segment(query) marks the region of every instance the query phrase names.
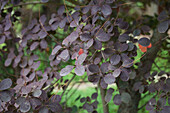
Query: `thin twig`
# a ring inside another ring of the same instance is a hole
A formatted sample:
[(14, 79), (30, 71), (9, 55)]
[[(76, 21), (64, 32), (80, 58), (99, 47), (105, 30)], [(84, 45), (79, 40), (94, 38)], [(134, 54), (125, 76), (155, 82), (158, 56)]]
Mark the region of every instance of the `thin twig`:
[[(139, 108), (137, 109), (140, 110), (144, 107), (150, 102), (148, 101)], [(151, 98), (151, 99), (156, 97), (157, 95), (157, 93)]]
[(134, 61), (124, 66), (120, 66), (119, 69), (120, 69), (124, 67), (128, 66), (134, 63), (139, 60), (145, 56), (147, 52), (145, 52), (141, 57)]
[(105, 22), (100, 28), (95, 35), (96, 36), (103, 27), (105, 24), (109, 19), (109, 17)]
[(157, 68), (161, 71), (160, 67), (154, 62), (153, 62)]
[[(71, 94), (70, 95), (68, 100), (67, 98), (67, 102), (71, 97), (71, 95), (72, 97), (74, 93), (75, 93), (82, 83), (84, 83), (84, 79), (85, 80), (87, 76), (85, 76), (82, 81), (82, 82), (79, 83), (79, 84)], [(71, 87), (68, 92), (72, 90), (71, 89), (74, 87)]]
[(141, 98), (141, 100), (148, 96), (149, 95), (151, 94), (149, 93), (145, 95)]
[(64, 5), (66, 9), (67, 14), (68, 12), (67, 17), (67, 18), (70, 24), (70, 21), (68, 17), (68, 15), (69, 13), (69, 15), (72, 19), (78, 28), (78, 25), (73, 18), (69, 12), (66, 5), (65, 0), (64, 1)]
[(76, 76), (75, 73), (74, 75), (70, 80), (66, 86), (64, 90), (61, 95), (61, 98), (63, 96), (65, 92), (69, 85)]
[[(47, 35), (53, 39), (53, 38), (46, 30), (40, 20), (40, 7), (39, 10), (39, 22), (45, 33), (46, 31)], [(55, 40), (54, 40), (57, 44), (61, 44)]]
[(42, 4), (46, 4), (44, 3), (39, 1), (36, 1), (32, 2), (22, 3), (15, 5), (5, 8), (4, 9), (4, 10), (9, 9), (15, 7), (23, 6), (27, 5), (31, 5)]
[(91, 57), (90, 56), (89, 61), (91, 61), (91, 60), (97, 51), (96, 49), (95, 51)]
[[(23, 6), (30, 5), (43, 4), (53, 3), (54, 2), (50, 2), (44, 3), (40, 1), (33, 1), (31, 2), (22, 3), (15, 5), (11, 6), (6, 8), (4, 8), (4, 10), (9, 9), (15, 7)], [(67, 5), (67, 7), (70, 7), (75, 8), (73, 6)], [(59, 6), (63, 4), (57, 4)]]

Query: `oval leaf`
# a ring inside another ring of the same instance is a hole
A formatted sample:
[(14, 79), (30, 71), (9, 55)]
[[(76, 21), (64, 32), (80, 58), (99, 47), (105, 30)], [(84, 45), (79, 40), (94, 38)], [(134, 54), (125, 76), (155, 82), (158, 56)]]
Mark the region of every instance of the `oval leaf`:
[(90, 64), (88, 68), (90, 72), (94, 73), (98, 73), (99, 72), (99, 68), (98, 65), (92, 64), (91, 65)]
[(138, 40), (138, 42), (139, 44), (145, 47), (149, 46), (150, 42), (151, 41), (147, 38), (144, 37)]
[(12, 84), (12, 80), (8, 78), (3, 80), (0, 82), (0, 90), (5, 90), (10, 88)]
[(67, 75), (73, 70), (74, 66), (70, 65), (67, 66), (60, 71), (60, 76), (66, 76)]
[(110, 62), (112, 65), (116, 65), (120, 62), (121, 58), (119, 55), (114, 55), (110, 58)]
[(158, 25), (158, 29), (159, 33), (165, 33), (167, 31), (169, 24), (169, 22), (168, 21), (164, 21), (162, 22)]
[(113, 84), (115, 82), (115, 78), (112, 74), (108, 74), (104, 77), (104, 81), (108, 84)]
[(82, 76), (83, 75), (85, 71), (85, 67), (81, 65), (77, 65), (75, 69), (75, 74), (79, 76)]

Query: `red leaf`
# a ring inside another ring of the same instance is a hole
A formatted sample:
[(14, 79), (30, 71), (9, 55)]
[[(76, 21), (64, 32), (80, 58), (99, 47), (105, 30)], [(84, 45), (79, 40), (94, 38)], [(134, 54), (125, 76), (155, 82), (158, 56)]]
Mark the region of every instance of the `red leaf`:
[(79, 52), (77, 53), (80, 55), (84, 53), (84, 50), (80, 48)]
[(147, 46), (147, 48), (151, 48), (152, 46), (151, 42), (149, 46)]
[(143, 45), (138, 44), (139, 47), (142, 52), (146, 52), (147, 51), (147, 47), (141, 46)]

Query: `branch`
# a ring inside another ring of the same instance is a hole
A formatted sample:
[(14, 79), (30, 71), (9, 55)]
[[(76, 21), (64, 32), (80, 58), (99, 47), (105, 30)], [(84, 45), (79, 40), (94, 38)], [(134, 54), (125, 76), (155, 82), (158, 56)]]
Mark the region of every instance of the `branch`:
[(75, 5), (79, 5), (78, 6), (80, 5), (77, 1), (73, 0), (66, 0), (69, 2)]
[(145, 95), (141, 98), (141, 100), (148, 96), (149, 95), (151, 94), (149, 93)]
[[(53, 3), (54, 2), (50, 2), (44, 3), (40, 1), (34, 1), (30, 2), (22, 3), (15, 5), (14, 5), (3, 9), (5, 10), (15, 7), (23, 6), (30, 5), (43, 4)], [(67, 5), (67, 7), (75, 8), (73, 6)], [(57, 4), (57, 6), (64, 5), (62, 4)]]
[(74, 75), (70, 80), (66, 86), (62, 94), (61, 93), (61, 98), (63, 96), (65, 92), (69, 85), (75, 77), (76, 75), (74, 73)]
[[(100, 82), (99, 81), (98, 88), (99, 86), (101, 96), (103, 108), (103, 113), (109, 113), (108, 109), (108, 105), (106, 101), (105, 102), (106, 89), (104, 89), (100, 86)], [(101, 79), (100, 80), (101, 82)]]
[[(67, 98), (67, 102), (71, 97), (75, 92), (76, 92), (79, 87), (80, 87), (81, 83), (85, 83), (83, 81), (86, 79), (86, 76), (85, 76), (82, 81), (82, 82), (79, 82), (79, 84), (71, 94), (70, 95), (68, 100)], [(67, 93), (70, 91), (71, 91), (71, 90), (73, 87), (77, 82), (74, 84), (73, 85), (69, 90)]]
[[(144, 107), (150, 102), (148, 101), (139, 108), (137, 109), (140, 110)], [(157, 93), (151, 98), (151, 99), (156, 97), (157, 95)]]
[(155, 63), (155, 60), (154, 62), (155, 66), (161, 71), (162, 71), (159, 66)]
[(46, 4), (44, 3), (39, 1), (35, 1), (33, 2), (22, 3), (15, 5), (14, 5), (10, 7), (4, 8), (5, 9), (3, 10), (8, 9), (15, 7), (23, 6), (27, 5), (31, 5), (42, 4)]

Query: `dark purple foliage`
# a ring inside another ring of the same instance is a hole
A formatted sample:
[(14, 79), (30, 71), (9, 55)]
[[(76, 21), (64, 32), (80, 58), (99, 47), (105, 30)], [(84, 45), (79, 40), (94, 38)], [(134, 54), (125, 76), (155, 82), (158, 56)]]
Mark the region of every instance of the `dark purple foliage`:
[[(156, 66), (161, 71), (150, 73), (149, 65), (151, 67), (154, 59), (149, 59), (149, 62), (142, 62), (146, 59), (144, 55), (138, 61), (138, 63), (134, 60), (137, 55), (137, 43), (145, 47), (149, 46), (152, 41), (155, 41), (155, 34), (158, 33), (159, 38), (155, 44), (153, 44), (153, 49), (161, 44), (162, 50), (169, 48), (168, 47), (168, 33), (170, 22), (170, 11), (167, 6), (162, 8), (159, 6), (160, 10), (162, 10), (159, 15), (155, 17), (146, 16), (138, 17), (129, 17), (129, 13), (125, 10), (131, 10), (132, 7), (124, 2), (116, 0), (91, 0), (90, 2), (85, 0), (70, 1), (56, 1), (64, 5), (48, 8), (47, 6), (55, 1), (43, 0), (30, 2), (19, 0), (0, 0), (0, 85), (0, 112), (23, 113), (29, 112), (42, 113), (77, 113), (83, 109), (91, 113), (97, 113), (98, 109), (98, 95), (104, 97), (102, 101), (105, 101), (107, 106), (112, 98), (115, 105), (130, 105), (127, 107), (130, 107), (136, 95), (132, 95), (132, 93), (139, 95), (144, 94), (147, 92), (157, 94), (147, 102), (146, 109), (153, 113), (169, 113), (170, 107), (166, 105), (170, 103), (169, 93), (170, 85), (170, 81), (169, 74), (162, 67)], [(70, 96), (75, 80), (78, 76), (82, 76), (79, 80), (80, 84), (84, 84), (88, 81), (96, 85), (96, 91), (92, 94), (85, 97), (83, 93), (76, 97), (75, 102), (80, 100), (81, 105), (77, 105), (74, 101), (72, 106), (67, 106), (68, 100), (74, 96), (74, 90)], [(25, 6), (33, 4), (34, 5), (40, 3), (40, 12), (35, 12), (27, 13), (31, 10), (25, 11)], [(116, 84), (119, 92), (113, 98), (114, 88), (107, 88), (112, 84)], [(140, 35), (148, 35), (151, 30), (155, 31), (152, 38), (151, 36), (151, 40), (145, 37), (140, 38)], [(145, 2), (141, 1), (144, 6), (148, 5), (149, 1)], [(164, 5), (165, 1), (159, 1), (159, 4)], [(55, 12), (51, 12), (49, 8), (55, 9)], [(15, 27), (22, 25), (21, 30)], [(67, 79), (63, 76), (74, 76)], [(148, 52), (146, 55), (152, 56), (152, 53)], [(26, 20), (25, 14), (30, 18)], [(140, 39), (134, 39), (139, 35)], [(98, 94), (103, 90), (104, 94)], [(83, 7), (78, 5), (82, 3)], [(139, 74), (142, 69), (142, 75)], [(156, 0), (152, 2), (156, 4)], [(161, 33), (165, 35), (159, 36)], [(157, 31), (155, 29), (157, 25)], [(157, 54), (159, 57), (160, 53)]]

